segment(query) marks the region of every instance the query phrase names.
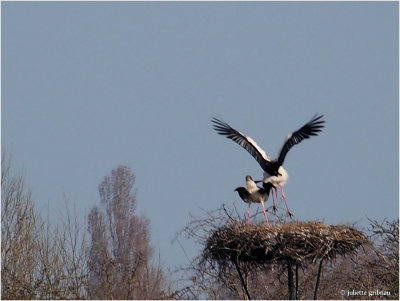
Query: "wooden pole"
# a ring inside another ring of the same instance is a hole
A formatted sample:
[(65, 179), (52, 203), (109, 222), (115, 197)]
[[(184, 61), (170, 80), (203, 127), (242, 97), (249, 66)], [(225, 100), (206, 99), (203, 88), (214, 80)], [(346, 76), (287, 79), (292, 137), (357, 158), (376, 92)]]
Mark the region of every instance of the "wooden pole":
[(288, 288), (289, 300), (294, 300), (295, 298), (294, 287), (293, 274), (292, 263), (290, 259), (287, 260), (288, 274)]
[(296, 283), (295, 294), (295, 299), (298, 300), (299, 300), (298, 289), (298, 282), (299, 284), (298, 277), (298, 270), (299, 266), (297, 262), (296, 264), (296, 270), (295, 268), (296, 277), (295, 275), (296, 279)]
[(320, 262), (319, 266), (318, 271), (316, 282), (314, 293), (314, 298), (312, 299), (316, 300), (317, 298), (317, 293), (320, 280), (320, 275), (321, 275), (323, 259), (321, 259)]
[(249, 292), (247, 288), (247, 286), (244, 280), (239, 267), (237, 259), (235, 259), (234, 262), (236, 269), (239, 275), (239, 277), (241, 281), (243, 287), (247, 296), (248, 300), (252, 300), (251, 299)]

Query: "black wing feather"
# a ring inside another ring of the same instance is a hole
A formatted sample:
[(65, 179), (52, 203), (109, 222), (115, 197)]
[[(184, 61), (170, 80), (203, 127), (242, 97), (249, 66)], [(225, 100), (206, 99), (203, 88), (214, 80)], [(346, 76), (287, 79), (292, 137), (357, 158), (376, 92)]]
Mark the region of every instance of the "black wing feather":
[[(238, 144), (248, 151), (256, 160), (262, 167), (266, 165), (270, 160), (262, 149), (263, 155), (258, 148), (260, 148), (251, 137), (247, 137), (238, 131), (234, 129), (225, 122), (214, 117), (210, 120), (214, 123), (213, 126), (214, 130), (216, 130), (218, 134), (225, 136)], [(252, 141), (248, 140), (251, 139)]]
[(310, 138), (312, 136), (317, 136), (324, 126), (325, 121), (320, 119), (324, 116), (322, 115), (314, 115), (312, 119), (298, 130), (292, 133), (290, 137), (286, 140), (279, 154), (278, 163), (280, 167), (283, 164), (285, 157), (289, 150), (295, 145), (301, 142), (302, 140)]

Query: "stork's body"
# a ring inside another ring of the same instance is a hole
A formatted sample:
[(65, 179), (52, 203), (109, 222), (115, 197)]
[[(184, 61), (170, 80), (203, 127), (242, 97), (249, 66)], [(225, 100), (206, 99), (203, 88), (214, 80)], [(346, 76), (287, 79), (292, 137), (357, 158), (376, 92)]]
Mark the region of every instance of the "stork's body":
[(272, 183), (275, 194), (274, 196), (274, 192), (272, 192), (273, 208), (274, 211), (278, 210), (275, 203), (275, 199), (278, 200), (278, 191), (277, 187), (279, 186), (281, 190), (281, 194), (282, 196), (289, 216), (292, 217), (293, 215), (289, 209), (286, 200), (284, 192), (283, 187), (289, 179), (289, 175), (285, 169), (281, 166), (280, 166), (278, 170), (278, 171), (280, 175), (276, 176), (272, 176), (264, 172), (262, 181), (255, 181), (256, 183), (260, 182), (267, 183)]
[(238, 192), (241, 199), (248, 204), (248, 213), (247, 222), (249, 225), (250, 215), (250, 209), (251, 203), (261, 203), (263, 210), (264, 215), (268, 226), (270, 225), (264, 205), (264, 202), (268, 200), (271, 188), (273, 187), (273, 183), (263, 183), (263, 188), (258, 187), (254, 181), (251, 176), (247, 175), (246, 178), (246, 187), (238, 187), (234, 190)]
[[(281, 193), (285, 203), (289, 215), (291, 218), (293, 214), (289, 210), (283, 190), (283, 185), (287, 182), (289, 177), (287, 172), (282, 166), (287, 153), (294, 145), (300, 143), (302, 140), (310, 138), (312, 136), (317, 136), (318, 134), (324, 126), (325, 121), (321, 120), (324, 115), (315, 115), (311, 120), (296, 131), (288, 135), (280, 152), (278, 158), (272, 160), (271, 158), (267, 156), (264, 150), (260, 148), (256, 142), (250, 137), (245, 135), (231, 127), (227, 123), (216, 118), (213, 118), (214, 128), (219, 134), (223, 135), (237, 143), (249, 152), (257, 161), (265, 173), (263, 183), (272, 183), (277, 197), (277, 186), (281, 186)], [(275, 203), (273, 208), (276, 208)]]

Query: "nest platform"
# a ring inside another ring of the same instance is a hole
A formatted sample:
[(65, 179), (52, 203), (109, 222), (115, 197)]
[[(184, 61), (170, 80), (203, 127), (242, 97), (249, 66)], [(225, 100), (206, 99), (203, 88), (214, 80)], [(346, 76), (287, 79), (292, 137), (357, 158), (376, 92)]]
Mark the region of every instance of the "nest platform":
[(266, 225), (248, 225), (242, 222), (235, 222), (225, 226), (215, 229), (208, 238), (203, 255), (216, 262), (221, 265), (225, 265), (229, 262), (244, 262), (252, 264), (261, 265), (273, 263), (289, 262), (301, 265), (307, 263), (320, 259), (331, 261), (338, 255), (351, 255), (355, 253), (358, 247), (369, 242), (363, 233), (349, 226), (341, 225), (331, 225), (327, 226), (320, 222), (305, 222), (285, 223), (278, 226), (267, 227)]

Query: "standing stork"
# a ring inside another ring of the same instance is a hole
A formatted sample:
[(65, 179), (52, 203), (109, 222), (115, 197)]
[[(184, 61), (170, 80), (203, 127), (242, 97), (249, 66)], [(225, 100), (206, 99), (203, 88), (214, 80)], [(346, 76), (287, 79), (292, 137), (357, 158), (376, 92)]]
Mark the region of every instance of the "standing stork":
[[(272, 159), (266, 155), (265, 151), (250, 137), (245, 135), (231, 127), (225, 122), (213, 117), (211, 121), (213, 122), (213, 127), (217, 132), (219, 134), (225, 136), (238, 144), (248, 151), (256, 160), (264, 171), (264, 178), (263, 183), (272, 183), (277, 196), (277, 186), (281, 187), (281, 193), (285, 203), (288, 215), (292, 218), (293, 214), (289, 210), (283, 190), (283, 186), (288, 180), (289, 176), (287, 172), (283, 167), (284, 160), (289, 150), (295, 145), (301, 142), (302, 140), (310, 138), (312, 136), (317, 136), (324, 126), (325, 121), (322, 119), (323, 115), (314, 115), (312, 119), (300, 128), (288, 135), (280, 151), (278, 158)], [(275, 201), (274, 203), (274, 210), (276, 210)]]
[(247, 222), (249, 225), (250, 217), (250, 209), (251, 203), (261, 203), (264, 215), (268, 226), (270, 225), (264, 205), (264, 202), (268, 200), (269, 195), (270, 191), (273, 186), (272, 182), (263, 183), (263, 188), (258, 187), (250, 175), (246, 175), (246, 187), (238, 187), (233, 191), (237, 191), (241, 199), (248, 204), (248, 211)]

